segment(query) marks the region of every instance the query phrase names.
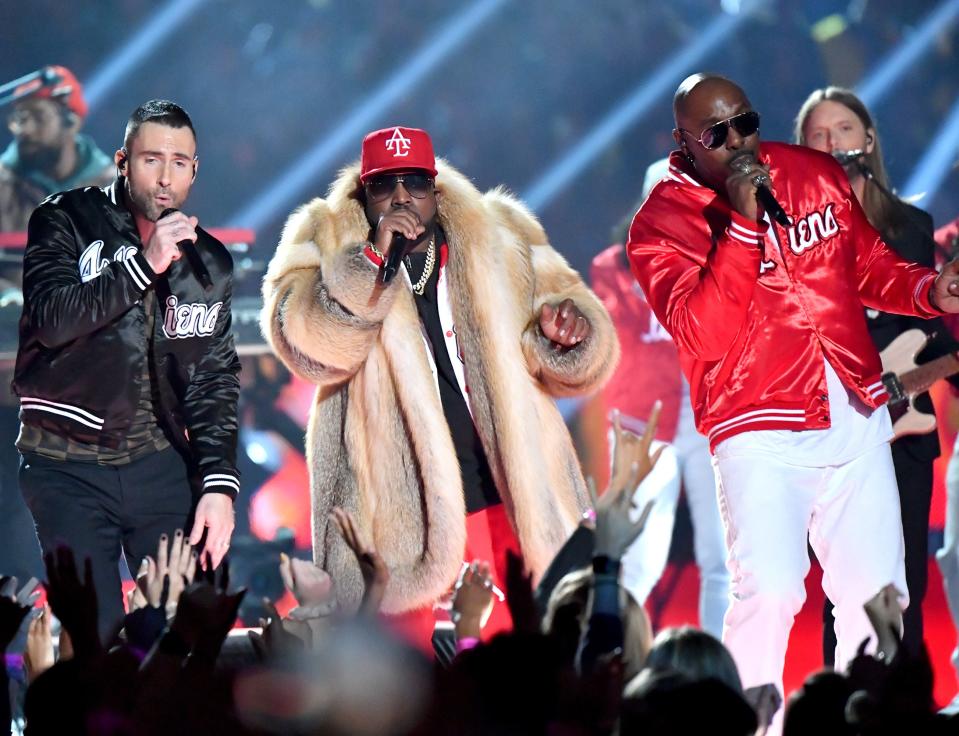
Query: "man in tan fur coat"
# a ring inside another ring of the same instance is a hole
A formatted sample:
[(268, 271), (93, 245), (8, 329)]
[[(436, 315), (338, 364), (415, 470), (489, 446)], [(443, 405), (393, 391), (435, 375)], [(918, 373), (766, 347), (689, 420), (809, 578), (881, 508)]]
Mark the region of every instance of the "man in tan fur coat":
[[(416, 618), (423, 637), (432, 630), (432, 605), (449, 591), (466, 559), (481, 557), (492, 563), (493, 581), (502, 586), (506, 550), (517, 547), (537, 580), (580, 519), (589, 499), (571, 439), (553, 399), (599, 390), (618, 361), (618, 343), (606, 310), (550, 244), (540, 224), (522, 204), (499, 188), (481, 195), (463, 175), (435, 156), (426, 132), (397, 126), (372, 133), (364, 139), (360, 164), (345, 168), (324, 199), (316, 199), (291, 214), (265, 279), (262, 329), (276, 354), (295, 372), (318, 385), (307, 437), (313, 510), (313, 534), (315, 562), (331, 574), (340, 606), (356, 608), (364, 592), (359, 566), (329, 518), (334, 506), (348, 510), (390, 569), (382, 613)], [(384, 284), (384, 269), (392, 246), (406, 253), (397, 277)]]

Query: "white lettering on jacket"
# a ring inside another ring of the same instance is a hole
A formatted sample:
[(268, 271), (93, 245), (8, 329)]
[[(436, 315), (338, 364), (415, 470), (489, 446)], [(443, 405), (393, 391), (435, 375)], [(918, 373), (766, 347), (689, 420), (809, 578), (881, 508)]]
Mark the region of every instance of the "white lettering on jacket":
[[(89, 244), (82, 253), (78, 262), (79, 273), (83, 284), (100, 276), (104, 268), (109, 264), (109, 260), (101, 257), (105, 241), (97, 240)], [(117, 249), (113, 256), (113, 261), (122, 261), (133, 257), (137, 250), (133, 246), (125, 245)]]
[(218, 316), (221, 310), (223, 301), (210, 305), (203, 303), (189, 303), (179, 304), (177, 297), (172, 295), (166, 299), (166, 307), (163, 324), (163, 331), (166, 337), (173, 339), (200, 336), (209, 336), (214, 333)]
[(839, 232), (839, 226), (833, 213), (833, 204), (829, 204), (822, 213), (818, 212), (811, 213), (798, 220), (788, 231), (790, 250), (796, 255), (800, 255), (805, 251), (834, 236)]

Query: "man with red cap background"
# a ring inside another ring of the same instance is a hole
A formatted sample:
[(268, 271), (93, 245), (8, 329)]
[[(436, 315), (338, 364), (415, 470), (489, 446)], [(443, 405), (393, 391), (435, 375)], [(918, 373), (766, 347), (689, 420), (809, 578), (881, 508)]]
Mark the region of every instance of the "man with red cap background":
[[(50, 194), (85, 186), (107, 186), (114, 180), (113, 160), (99, 149), (91, 138), (78, 132), (88, 111), (81, 86), (71, 71), (61, 66), (48, 66), (38, 71), (31, 80), (20, 85), (9, 95), (14, 104), (7, 111), (8, 127), (14, 138), (0, 156), (0, 232), (25, 231), (31, 214), (40, 202)], [(17, 484), (18, 455), (13, 445), (19, 430), (18, 405), (8, 389), (0, 392), (0, 538), (6, 540), (0, 551), (0, 569), (23, 580), (31, 576), (42, 577), (42, 563), (32, 519), (21, 497)], [(22, 303), (22, 266), (18, 251), (12, 251), (13, 258), (0, 264), (0, 308), (19, 311)], [(11, 367), (0, 367), (0, 382), (7, 388), (12, 378)]]
[(14, 104), (8, 118), (8, 126), (14, 138), (0, 157), (0, 231), (24, 231), (34, 207), (48, 195), (84, 186), (108, 186), (114, 178), (113, 160), (99, 149), (90, 137), (79, 132), (88, 111), (81, 85), (71, 71), (61, 65), (44, 68), (38, 77), (24, 84), (13, 93)]
[[(262, 327), (275, 352), (293, 371), (318, 385), (306, 444), (312, 484), (314, 553), (317, 564), (331, 574), (340, 606), (356, 608), (364, 592), (359, 566), (329, 518), (334, 506), (346, 509), (390, 569), (381, 611), (403, 620), (420, 642), (428, 642), (433, 626), (433, 605), (451, 589), (464, 562), (478, 557), (491, 563), (491, 583), (503, 588), (506, 549), (519, 550), (535, 580), (541, 576), (588, 506), (588, 495), (569, 433), (552, 399), (598, 390), (618, 361), (618, 340), (604, 307), (548, 242), (541, 225), (521, 203), (500, 188), (482, 193), (446, 162), (435, 159), (429, 135), (420, 129), (394, 127), (372, 132), (363, 140), (361, 161), (344, 169), (324, 199), (316, 199), (291, 214), (265, 279)], [(402, 267), (394, 279), (383, 278), (392, 249), (404, 248)], [(505, 605), (496, 604), (486, 634), (510, 625)]]

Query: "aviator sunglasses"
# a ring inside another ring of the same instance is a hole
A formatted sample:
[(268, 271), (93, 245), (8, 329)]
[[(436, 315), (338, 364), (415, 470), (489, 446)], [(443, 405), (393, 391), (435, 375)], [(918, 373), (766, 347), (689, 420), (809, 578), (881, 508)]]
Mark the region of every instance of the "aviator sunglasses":
[(371, 201), (379, 201), (392, 194), (397, 184), (403, 183), (405, 189), (413, 197), (419, 199), (425, 198), (432, 188), (434, 183), (433, 178), (425, 174), (415, 173), (406, 173), (404, 174), (383, 174), (372, 177), (365, 185), (367, 195)]
[[(718, 122), (706, 128), (696, 139), (705, 149), (710, 150), (716, 149), (723, 145), (727, 140), (729, 128), (733, 127), (740, 136), (747, 137), (753, 135), (760, 129), (760, 116), (758, 112), (748, 111)], [(692, 132), (679, 127), (679, 130), (692, 136)]]

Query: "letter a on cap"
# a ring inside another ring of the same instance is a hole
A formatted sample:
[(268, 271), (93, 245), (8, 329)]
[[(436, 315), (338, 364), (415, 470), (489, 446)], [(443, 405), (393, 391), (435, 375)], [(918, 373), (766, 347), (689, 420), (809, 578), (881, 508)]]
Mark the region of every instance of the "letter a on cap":
[(385, 143), (386, 149), (392, 151), (394, 157), (405, 157), (409, 155), (411, 146), (411, 142), (409, 138), (405, 137), (399, 127), (395, 127), (392, 135)]

